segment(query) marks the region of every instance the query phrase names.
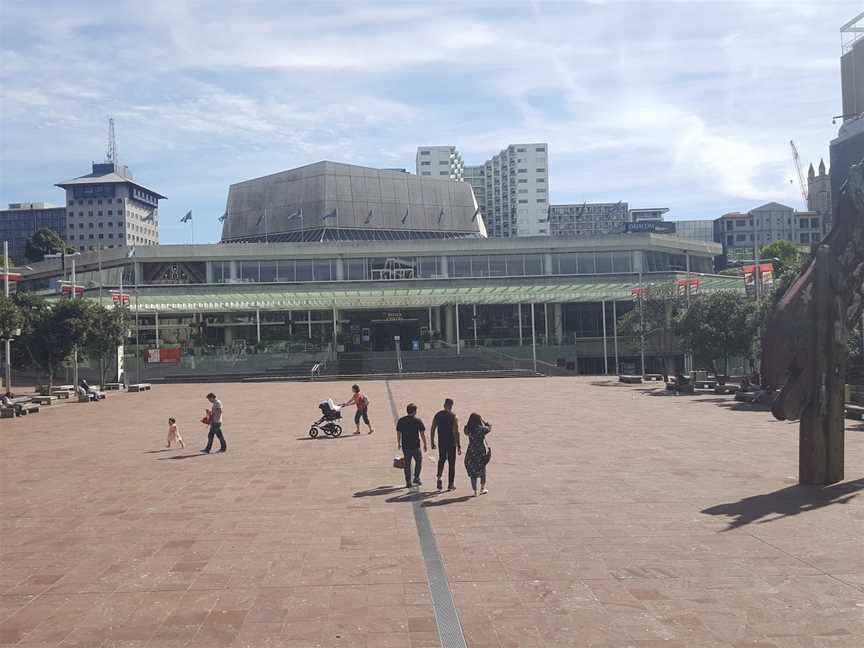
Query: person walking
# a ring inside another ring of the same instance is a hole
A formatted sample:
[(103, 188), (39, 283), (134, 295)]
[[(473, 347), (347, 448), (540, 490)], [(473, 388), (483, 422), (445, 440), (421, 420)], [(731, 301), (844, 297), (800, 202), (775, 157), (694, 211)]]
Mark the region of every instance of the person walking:
[(486, 494), (486, 466), (489, 460), (490, 452), (486, 449), (485, 438), (491, 431), (492, 426), (477, 413), (472, 413), (469, 418), (464, 430), (465, 435), (469, 437), (469, 444), (465, 454), (465, 465), (475, 496), (478, 496), (477, 480), (480, 479), (480, 489), (479, 494)]
[(403, 450), (404, 464), (404, 472), (406, 488), (411, 488), (412, 484), (411, 473), (411, 462), (412, 458), (415, 464), (414, 471), (413, 484), (418, 486), (422, 484), (420, 477), (422, 466), (422, 453), (420, 449), (420, 440), (422, 439), (423, 453), (427, 448), (425, 433), (425, 426), (422, 420), (416, 417), (417, 407), (414, 403), (409, 403), (406, 408), (407, 415), (400, 418), (396, 424), (397, 447)]
[(368, 429), (368, 434), (372, 434), (374, 431), (370, 423), (368, 412), (369, 399), (365, 394), (361, 392), (360, 388), (356, 383), (352, 387), (352, 397), (346, 402), (341, 405), (342, 408), (354, 404), (356, 409), (354, 420), (356, 426), (355, 435), (360, 435), (360, 421), (363, 420)]
[(431, 424), (430, 432), (431, 448), (436, 449), (436, 430), (439, 437), (439, 456), (437, 468), (437, 487), (439, 491), (443, 490), (442, 479), (444, 464), (448, 462), (448, 490), (454, 490), (456, 454), (462, 455), (461, 442), (458, 430), (458, 419), (452, 411), (454, 403), (452, 399), (446, 398), (444, 402), (443, 409), (436, 413)]
[(223, 418), (222, 419), (223, 409), (222, 402), (216, 398), (215, 394), (211, 392), (207, 394), (206, 398), (211, 404), (212, 408), (210, 412), (210, 422), (207, 446), (201, 451), (204, 453), (210, 453), (212, 447), (214, 436), (218, 438), (220, 442), (220, 448), (218, 452), (226, 452), (227, 446), (222, 430), (222, 426)]

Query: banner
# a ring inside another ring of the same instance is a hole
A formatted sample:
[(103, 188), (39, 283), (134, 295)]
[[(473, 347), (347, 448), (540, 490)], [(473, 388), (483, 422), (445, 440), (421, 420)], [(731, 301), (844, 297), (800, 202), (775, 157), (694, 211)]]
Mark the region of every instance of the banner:
[(625, 223), (625, 232), (647, 232), (661, 234), (673, 234), (677, 232), (676, 222), (652, 221), (638, 221), (640, 222)]
[[(772, 290), (774, 286), (773, 267), (773, 263), (763, 263), (758, 266), (759, 270), (758, 274), (761, 281), (760, 289), (763, 295)], [(742, 268), (745, 281), (745, 287), (748, 295), (755, 295), (756, 285), (756, 265), (747, 265)]]
[(679, 296), (695, 295), (699, 293), (700, 281), (698, 278), (692, 278), (688, 279), (676, 280), (676, 294)]

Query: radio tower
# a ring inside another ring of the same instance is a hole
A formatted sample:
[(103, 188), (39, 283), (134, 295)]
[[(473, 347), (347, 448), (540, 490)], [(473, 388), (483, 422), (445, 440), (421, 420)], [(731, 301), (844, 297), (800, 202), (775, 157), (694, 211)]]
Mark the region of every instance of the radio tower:
[(115, 126), (113, 117), (109, 117), (108, 124), (108, 148), (106, 154), (106, 162), (112, 162), (116, 165), (119, 165), (119, 162), (115, 132)]

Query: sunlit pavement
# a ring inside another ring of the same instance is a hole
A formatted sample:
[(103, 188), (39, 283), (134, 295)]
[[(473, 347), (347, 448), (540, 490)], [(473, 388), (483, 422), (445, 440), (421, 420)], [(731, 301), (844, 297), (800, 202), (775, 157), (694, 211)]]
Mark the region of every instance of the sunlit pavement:
[[(105, 403), (52, 405), (37, 415), (0, 421), (0, 505), (2, 512), (0, 579), (0, 645), (127, 648), (196, 646), (413, 648), (441, 646), (415, 519), (419, 511), (428, 515), (467, 646), (524, 648), (558, 646), (860, 648), (864, 629), (864, 426), (849, 422), (845, 483), (822, 489), (797, 489), (797, 425), (775, 422), (766, 411), (734, 411), (730, 397), (651, 396), (647, 386), (620, 386), (597, 379), (541, 379), (396, 381), (389, 386), (400, 412), (412, 400), (428, 425), (444, 397), (453, 397), (461, 420), (475, 410), (494, 423), (488, 494), (474, 499), (460, 461), (455, 492), (437, 493), (431, 447), (424, 462), (423, 485), (416, 493), (399, 489), (403, 475), (391, 466), (396, 447), (386, 383), (366, 383), (376, 434), (355, 436), (349, 419), (342, 438), (309, 440), (307, 432), (321, 399), (348, 400), (351, 383), (190, 385), (160, 386), (141, 394), (111, 394)], [(201, 455), (207, 429), (200, 423), (211, 389), (223, 400), (228, 453)], [(187, 449), (164, 450), (168, 415), (177, 417)]]

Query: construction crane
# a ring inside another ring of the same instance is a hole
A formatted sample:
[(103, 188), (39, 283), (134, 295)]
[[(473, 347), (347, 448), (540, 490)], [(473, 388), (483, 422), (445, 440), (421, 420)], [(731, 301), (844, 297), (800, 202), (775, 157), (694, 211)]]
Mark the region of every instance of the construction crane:
[(806, 206), (808, 199), (807, 183), (801, 167), (799, 154), (793, 140), (790, 140), (790, 144), (799, 182), (802, 198)]

